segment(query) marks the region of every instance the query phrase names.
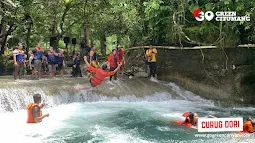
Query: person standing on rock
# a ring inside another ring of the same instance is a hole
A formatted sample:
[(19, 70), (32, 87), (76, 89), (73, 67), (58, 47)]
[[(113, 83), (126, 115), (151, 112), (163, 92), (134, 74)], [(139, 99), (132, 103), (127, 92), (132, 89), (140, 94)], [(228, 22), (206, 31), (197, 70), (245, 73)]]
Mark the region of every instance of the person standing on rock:
[(40, 78), (41, 76), (42, 65), (42, 61), (44, 50), (40, 47), (40, 43), (37, 43), (35, 50), (33, 50), (34, 56), (34, 60), (35, 58), (34, 62), (34, 66), (35, 74), (36, 78)]
[(34, 55), (32, 51), (27, 52), (29, 53), (29, 68), (33, 77), (34, 74)]
[(26, 110), (27, 108), (27, 123), (38, 123), (42, 121), (45, 117), (49, 117), (49, 114), (48, 113), (44, 115), (42, 115), (42, 111), (41, 110), (44, 106), (44, 104), (41, 104), (42, 98), (41, 100), (41, 96), (40, 94), (37, 94), (33, 95), (33, 97), (34, 103), (30, 104), (28, 104)]
[(150, 70), (150, 73), (149, 78), (153, 77), (154, 79), (156, 76), (156, 56), (157, 52), (156, 48), (153, 48), (152, 45), (150, 45), (148, 51), (147, 49), (146, 54)]
[(51, 79), (55, 76), (56, 70), (57, 59), (58, 53), (56, 53), (53, 49), (53, 47), (50, 47), (49, 51), (47, 53), (47, 58), (48, 64), (49, 74)]
[(25, 55), (23, 50), (22, 49), (23, 45), (22, 47), (22, 43), (18, 43), (18, 45), (17, 50), (16, 48), (13, 52), (14, 66), (15, 66), (14, 79), (16, 80), (18, 75), (19, 79), (23, 78), (22, 77), (23, 68), (25, 67), (25, 62), (24, 62), (26, 58), (26, 55)]
[(46, 52), (44, 55), (43, 53), (42, 62), (42, 74), (44, 75), (48, 75), (48, 70), (49, 72), (48, 67), (47, 54)]
[(57, 69), (59, 73), (60, 71), (61, 76), (63, 76), (63, 68), (65, 67), (64, 56), (64, 50), (62, 49), (60, 49), (60, 52), (58, 54), (58, 58)]
[(82, 77), (82, 75), (80, 67), (80, 54), (78, 53), (76, 53), (74, 57), (73, 66), (72, 77)]
[(122, 49), (120, 44), (119, 43), (117, 44), (116, 53), (118, 61), (118, 65), (119, 64), (123, 65), (120, 67), (121, 74), (121, 78), (119, 79), (123, 79), (124, 71), (125, 60), (124, 55), (125, 54), (123, 49)]
[[(108, 57), (108, 67), (110, 67), (110, 71), (114, 71), (118, 66), (117, 57), (116, 53), (116, 49), (113, 49), (112, 52)], [(114, 76), (114, 80), (117, 80), (117, 75), (115, 72)], [(112, 77), (111, 75), (110, 78), (110, 82), (112, 78)]]

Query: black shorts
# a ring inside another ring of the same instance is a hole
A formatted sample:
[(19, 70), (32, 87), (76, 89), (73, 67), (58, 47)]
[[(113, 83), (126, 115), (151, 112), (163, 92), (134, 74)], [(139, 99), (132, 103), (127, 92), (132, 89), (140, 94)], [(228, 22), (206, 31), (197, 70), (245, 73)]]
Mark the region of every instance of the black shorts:
[(92, 84), (91, 80), (90, 78), (90, 83), (92, 87), (96, 87), (96, 85)]

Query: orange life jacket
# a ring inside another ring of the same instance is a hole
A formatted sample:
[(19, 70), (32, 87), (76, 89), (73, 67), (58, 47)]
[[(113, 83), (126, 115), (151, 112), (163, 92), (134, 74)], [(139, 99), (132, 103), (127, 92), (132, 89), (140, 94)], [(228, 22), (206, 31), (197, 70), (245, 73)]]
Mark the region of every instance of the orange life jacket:
[(106, 72), (102, 69), (100, 69), (102, 68), (98, 69), (95, 75), (91, 80), (91, 83), (96, 86), (99, 85), (103, 82), (106, 77)]
[(36, 51), (39, 52), (43, 52), (43, 49), (41, 48), (36, 47)]
[(28, 104), (27, 109), (28, 116), (27, 121), (27, 123), (35, 123), (33, 115), (33, 112), (32, 112), (34, 108), (34, 107), (38, 107), (39, 109), (38, 114), (37, 112), (39, 118), (42, 114), (40, 108), (41, 107), (37, 104)]
[(251, 121), (246, 121), (243, 125), (243, 133), (246, 133), (253, 132), (253, 128), (252, 123)]
[(111, 53), (112, 57), (112, 58), (110, 62), (110, 66), (114, 68), (118, 67), (117, 60), (117, 56), (112, 54)]
[(189, 117), (189, 114), (191, 114), (191, 112), (185, 112), (185, 114), (184, 112), (182, 116), (185, 117), (185, 120), (179, 120), (174, 122), (175, 125), (183, 125), (187, 127), (190, 127), (197, 124), (195, 123), (192, 124)]
[(124, 54), (124, 50), (120, 48), (121, 49), (116, 49), (116, 54), (119, 62), (122, 62), (123, 60)]
[(193, 112), (186, 112), (182, 115), (185, 117), (184, 124), (186, 127), (197, 126), (197, 122), (194, 122), (192, 123), (189, 117), (189, 115)]

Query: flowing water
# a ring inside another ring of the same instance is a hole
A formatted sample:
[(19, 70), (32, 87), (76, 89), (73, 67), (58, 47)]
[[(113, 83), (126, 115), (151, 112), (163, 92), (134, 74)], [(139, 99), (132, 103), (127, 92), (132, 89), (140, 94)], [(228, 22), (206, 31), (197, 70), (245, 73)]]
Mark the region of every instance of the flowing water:
[[(63, 93), (58, 97), (46, 97), (43, 91), (40, 91), (44, 98), (46, 98), (47, 108), (42, 111), (45, 113), (47, 112), (51, 115), (38, 124), (26, 124), (26, 118), (27, 114), (25, 110), (21, 109), (19, 104), (15, 100), (21, 101), (15, 94), (8, 96), (4, 95), (11, 91), (5, 89), (1, 89), (1, 102), (0, 106), (3, 110), (0, 110), (0, 143), (77, 143), (150, 143), (193, 142), (209, 142), (214, 143), (227, 142), (231, 143), (236, 142), (255, 142), (254, 137), (216, 138), (208, 138), (196, 137), (195, 134), (198, 134), (197, 130), (187, 128), (183, 126), (172, 125), (172, 121), (183, 119), (182, 113), (188, 111), (196, 111), (201, 117), (212, 114), (218, 117), (246, 117), (250, 115), (254, 115), (254, 108), (224, 108), (216, 107), (212, 101), (205, 100), (188, 91), (184, 90), (173, 83), (166, 84), (172, 91), (177, 93), (180, 98), (175, 98), (169, 93), (164, 92), (141, 98), (137, 98), (133, 96), (125, 96), (118, 98), (109, 97), (84, 93), (84, 96), (76, 95), (71, 98)], [(30, 98), (23, 96), (24, 103), (31, 102)], [(4, 107), (8, 104), (3, 104), (4, 101), (9, 101), (8, 107)], [(18, 91), (27, 95), (26, 91)], [(13, 98), (11, 102), (5, 98)], [(8, 108), (15, 112), (7, 112)], [(81, 100), (86, 102), (76, 102)], [(70, 104), (62, 104), (66, 102)]]

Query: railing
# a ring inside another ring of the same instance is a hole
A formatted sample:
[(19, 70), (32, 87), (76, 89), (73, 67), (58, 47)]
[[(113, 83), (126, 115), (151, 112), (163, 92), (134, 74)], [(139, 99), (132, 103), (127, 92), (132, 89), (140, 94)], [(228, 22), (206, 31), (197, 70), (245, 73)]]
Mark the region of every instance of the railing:
[[(183, 47), (167, 46), (153, 46), (154, 48), (161, 49), (169, 49), (184, 50), (191, 50), (204, 49), (208, 49), (219, 48), (221, 47), (213, 46), (201, 46), (187, 47)], [(138, 49), (149, 48), (149, 46), (136, 46), (138, 47), (133, 47), (125, 49), (125, 51), (134, 50)], [(255, 44), (242, 44), (244, 45), (239, 45), (236, 47), (243, 48), (254, 48), (255, 46)]]

